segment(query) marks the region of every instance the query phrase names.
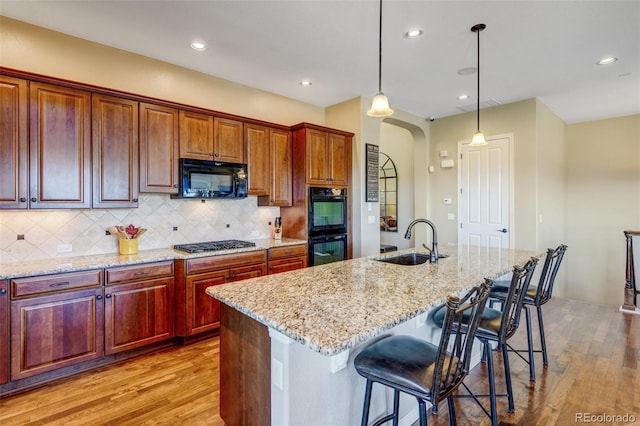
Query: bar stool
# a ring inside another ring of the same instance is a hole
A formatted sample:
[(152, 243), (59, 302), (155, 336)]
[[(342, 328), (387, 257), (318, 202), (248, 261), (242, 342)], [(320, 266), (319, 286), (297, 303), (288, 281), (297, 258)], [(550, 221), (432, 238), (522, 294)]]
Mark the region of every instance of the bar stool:
[[(525, 352), (525, 350), (520, 350), (510, 349), (514, 352), (529, 364), (530, 374), (530, 380), (535, 382), (535, 370), (533, 354), (536, 352), (541, 352), (543, 357), (543, 365), (548, 367), (548, 360), (542, 313), (541, 307), (551, 299), (555, 280), (560, 265), (567, 248), (563, 243), (555, 249), (548, 248), (544, 265), (537, 286), (530, 286), (525, 295), (523, 306), (525, 313), (525, 319), (527, 331), (528, 349), (528, 360), (521, 356), (519, 352)], [(490, 299), (489, 304), (492, 308), (495, 301), (504, 301), (509, 288), (509, 281), (500, 280), (496, 280), (490, 292)], [(532, 331), (530, 313), (528, 306), (536, 306), (541, 346), (541, 350), (534, 350), (533, 345)]]
[[(489, 388), (489, 394), (475, 394), (463, 383), (463, 387), (468, 391), (470, 395), (456, 395), (456, 397), (472, 397), (491, 419), (493, 426), (497, 425), (496, 397), (508, 397), (509, 412), (515, 411), (507, 346), (507, 342), (515, 333), (518, 327), (525, 295), (530, 283), (533, 272), (538, 262), (538, 258), (532, 258), (522, 267), (515, 267), (507, 294), (503, 302), (503, 310), (499, 311), (488, 307), (483, 311), (476, 337), (483, 343), (483, 359), (487, 365)], [(492, 342), (497, 343), (497, 349), (502, 351), (505, 375), (507, 394), (496, 394)], [(445, 315), (444, 306), (435, 309), (430, 317), (437, 326), (442, 328)], [(479, 402), (478, 397), (488, 397), (490, 401), (490, 412)]]
[[(483, 284), (473, 288), (463, 297), (449, 296), (444, 308), (441, 339), (438, 346), (415, 337), (402, 335), (386, 337), (368, 346), (355, 357), (354, 364), (356, 371), (366, 379), (365, 394), (361, 424), (367, 426), (368, 422), (371, 394), (373, 383), (377, 382), (394, 390), (393, 412), (374, 422), (376, 426), (393, 419), (394, 426), (398, 425), (399, 401), (399, 393), (403, 392), (415, 397), (419, 405), (420, 426), (427, 426), (426, 401), (436, 405), (445, 398), (448, 402), (450, 424), (456, 424), (452, 393), (456, 390), (468, 373), (472, 346), (482, 312), (488, 299), (490, 280), (486, 280)], [(463, 316), (469, 318), (465, 324)], [(453, 348), (448, 352), (449, 347)]]

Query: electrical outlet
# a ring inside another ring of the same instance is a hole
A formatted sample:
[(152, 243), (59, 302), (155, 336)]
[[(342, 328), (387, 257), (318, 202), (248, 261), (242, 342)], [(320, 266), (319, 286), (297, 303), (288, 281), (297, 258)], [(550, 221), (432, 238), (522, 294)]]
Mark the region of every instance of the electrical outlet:
[(72, 244), (59, 244), (61, 245), (57, 245), (57, 254), (66, 253), (72, 252)]

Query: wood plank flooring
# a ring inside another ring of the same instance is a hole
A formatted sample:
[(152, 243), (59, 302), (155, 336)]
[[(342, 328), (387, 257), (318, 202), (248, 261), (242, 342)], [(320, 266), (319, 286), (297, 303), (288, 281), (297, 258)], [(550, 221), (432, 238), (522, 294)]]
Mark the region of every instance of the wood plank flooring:
[[(498, 400), (499, 421), (505, 425), (573, 425), (582, 423), (575, 416), (599, 415), (636, 417), (634, 421), (593, 421), (589, 424), (640, 424), (640, 316), (623, 315), (613, 308), (555, 298), (543, 307), (549, 355), (549, 368), (543, 368), (540, 354), (536, 355), (536, 383), (529, 383), (528, 366), (515, 355), (510, 356), (516, 407), (516, 413), (507, 414), (506, 399)], [(0, 425), (29, 425), (224, 425), (218, 414), (219, 395), (218, 338), (174, 348), (83, 374), (22, 394), (0, 400)], [(471, 400), (459, 398), (456, 402), (457, 421), (461, 425), (490, 425), (489, 420)], [(475, 368), (465, 382), (473, 389), (484, 393), (487, 385), (485, 365), (481, 364)], [(446, 403), (442, 403), (438, 415), (429, 415), (429, 426), (449, 425)], [(501, 357), (495, 356), (498, 392), (505, 391)], [(518, 334), (510, 341), (516, 348), (526, 348), (526, 333), (522, 324)], [(537, 331), (535, 313), (532, 320)]]

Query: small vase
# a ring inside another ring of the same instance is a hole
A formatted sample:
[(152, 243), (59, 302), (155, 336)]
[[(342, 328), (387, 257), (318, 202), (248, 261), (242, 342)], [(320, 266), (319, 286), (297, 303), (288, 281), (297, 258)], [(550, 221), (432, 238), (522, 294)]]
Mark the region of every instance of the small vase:
[(119, 239), (119, 253), (122, 255), (129, 255), (138, 253), (138, 239)]

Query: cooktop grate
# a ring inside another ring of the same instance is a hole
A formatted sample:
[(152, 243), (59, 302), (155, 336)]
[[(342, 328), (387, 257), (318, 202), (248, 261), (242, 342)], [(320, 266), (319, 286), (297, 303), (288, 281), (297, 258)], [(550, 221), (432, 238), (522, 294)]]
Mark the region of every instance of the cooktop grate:
[(252, 247), (257, 246), (254, 242), (235, 240), (224, 240), (222, 241), (214, 241), (197, 243), (173, 245), (175, 250), (183, 251), (189, 253), (196, 253), (210, 251), (214, 251)]

